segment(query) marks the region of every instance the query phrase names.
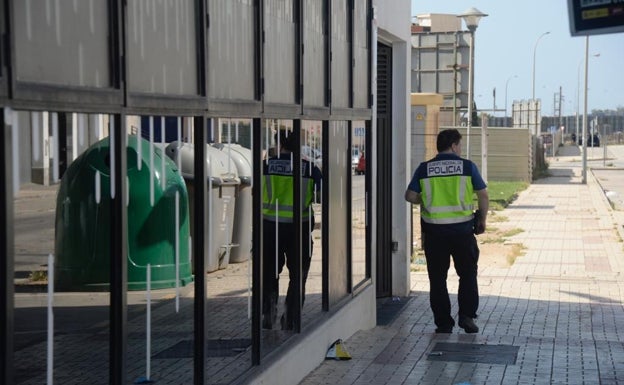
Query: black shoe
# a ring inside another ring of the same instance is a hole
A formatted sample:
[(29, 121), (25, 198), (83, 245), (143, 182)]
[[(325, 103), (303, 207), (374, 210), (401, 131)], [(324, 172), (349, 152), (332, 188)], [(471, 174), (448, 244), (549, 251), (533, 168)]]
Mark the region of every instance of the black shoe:
[(435, 329), (435, 333), (440, 334), (444, 333), (449, 334), (447, 333), (452, 333), (453, 327), (439, 327)]
[(271, 305), (271, 310), (267, 313), (263, 314), (262, 324), (262, 328), (267, 329), (272, 329), (277, 320), (277, 306), (275, 305)]
[(281, 329), (284, 330), (293, 330), (294, 328), (293, 322), (289, 320), (285, 313), (284, 313), (280, 319)]
[(473, 319), (469, 317), (464, 316), (460, 316), (459, 319), (458, 325), (465, 330), (466, 333), (477, 333), (479, 330), (478, 326), (475, 324)]
[(269, 315), (265, 314), (264, 316), (263, 314), (262, 324), (262, 328), (265, 329), (272, 329), (272, 323), (271, 318)]

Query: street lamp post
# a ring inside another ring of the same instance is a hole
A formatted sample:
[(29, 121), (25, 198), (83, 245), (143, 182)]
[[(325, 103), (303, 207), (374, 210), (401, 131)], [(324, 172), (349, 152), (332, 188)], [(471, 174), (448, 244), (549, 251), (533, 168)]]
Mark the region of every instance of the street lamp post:
[(534, 44), (533, 61), (532, 82), (532, 100), (536, 99), (535, 98), (535, 78), (536, 58), (536, 52), (537, 46), (542, 37), (543, 37), (548, 34), (550, 34), (550, 30), (540, 35), (536, 41), (535, 46)]
[(505, 124), (507, 127), (507, 99), (508, 85), (511, 79), (513, 78), (517, 78), (517, 75), (512, 75), (507, 79), (505, 89)]
[(589, 35), (586, 35), (585, 46), (585, 62), (584, 85), (584, 102), (582, 136), (583, 140), (582, 163), (582, 183), (585, 184), (587, 183), (587, 140), (586, 136), (587, 130), (587, 118), (588, 88), (588, 63), (589, 41)]
[(579, 64), (578, 68), (577, 85), (577, 94), (576, 115), (576, 125), (575, 123), (576, 131), (576, 141), (575, 145), (579, 144), (578, 143), (579, 135), (579, 122), (580, 100), (580, 70), (582, 61), (580, 61)]
[[(580, 62), (579, 60), (578, 70), (577, 85), (577, 94), (576, 115), (576, 136), (578, 141), (579, 135), (579, 130), (580, 124), (579, 120), (580, 112), (580, 95), (581, 73), (581, 65), (583, 61), (582, 58)], [(601, 53), (597, 53), (590, 56), (594, 57), (599, 57)]]
[[(583, 140), (582, 161), (582, 183), (586, 184), (587, 182), (587, 127), (588, 89), (588, 75), (589, 53), (589, 35), (586, 35), (585, 46), (585, 62), (584, 85), (584, 98), (582, 136)], [(600, 56), (600, 53), (592, 55), (592, 56), (596, 57)], [(593, 135), (592, 138), (593, 141)]]
[(470, 32), (469, 79), (468, 102), (468, 113), (466, 143), (466, 157), (470, 160), (470, 131), (472, 124), (472, 119), (474, 100), (474, 44), (474, 35), (481, 18), (488, 16), (477, 9), (472, 7), (457, 16), (463, 19), (466, 26)]

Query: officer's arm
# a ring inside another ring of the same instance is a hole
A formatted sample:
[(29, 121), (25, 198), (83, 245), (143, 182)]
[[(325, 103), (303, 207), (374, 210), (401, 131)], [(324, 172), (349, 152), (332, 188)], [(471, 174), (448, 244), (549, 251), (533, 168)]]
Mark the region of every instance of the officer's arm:
[(322, 189), (321, 190), (322, 184), (322, 173), (318, 167), (317, 166), (313, 166), (313, 170), (314, 188), (315, 192), (314, 195), (314, 203), (321, 203)]
[(481, 214), (480, 223), (484, 224), (483, 225), (483, 229), (485, 229), (487, 215), (489, 208), (489, 198), (487, 188), (476, 191), (478, 202), (478, 207)]
[(313, 199), (314, 203), (321, 203), (322, 199), (321, 200), (322, 194), (322, 192), (320, 188), (316, 188), (315, 190)]
[(414, 204), (420, 204), (422, 203), (421, 194), (407, 188), (405, 194), (405, 200)]

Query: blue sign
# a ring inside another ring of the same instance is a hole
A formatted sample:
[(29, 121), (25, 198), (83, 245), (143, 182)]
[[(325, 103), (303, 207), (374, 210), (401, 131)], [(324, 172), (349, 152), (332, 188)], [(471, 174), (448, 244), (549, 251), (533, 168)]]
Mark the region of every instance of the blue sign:
[(624, 32), (624, 3), (620, 0), (568, 0), (568, 10), (571, 36), (578, 36)]

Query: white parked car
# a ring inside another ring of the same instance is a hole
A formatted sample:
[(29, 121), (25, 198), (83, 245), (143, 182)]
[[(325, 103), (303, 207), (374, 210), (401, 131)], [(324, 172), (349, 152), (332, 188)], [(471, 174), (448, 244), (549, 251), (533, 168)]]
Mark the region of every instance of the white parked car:
[(322, 169), (322, 155), (321, 151), (315, 148), (311, 147), (307, 145), (303, 145), (301, 148), (301, 154), (303, 159), (313, 162), (319, 169)]

